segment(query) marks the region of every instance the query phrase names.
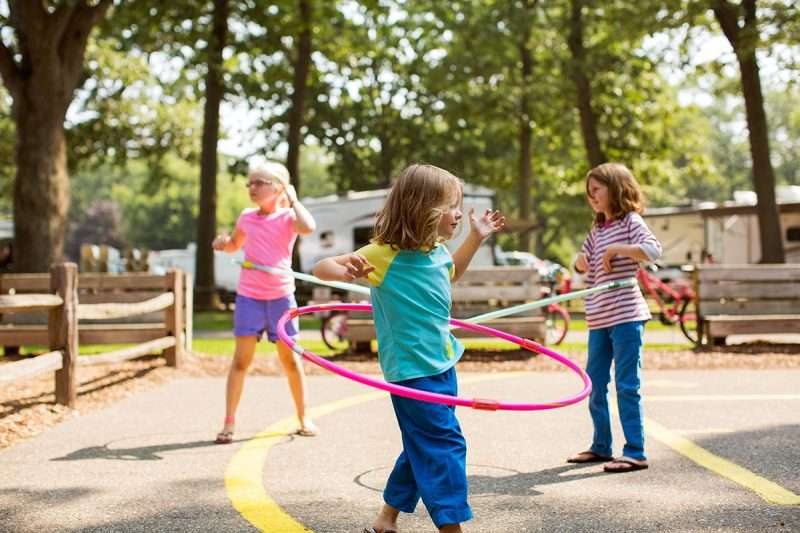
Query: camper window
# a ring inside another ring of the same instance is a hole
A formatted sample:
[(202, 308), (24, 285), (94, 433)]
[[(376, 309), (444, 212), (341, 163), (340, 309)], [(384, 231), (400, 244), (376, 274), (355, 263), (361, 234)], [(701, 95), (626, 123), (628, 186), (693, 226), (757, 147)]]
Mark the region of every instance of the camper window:
[(334, 236), (334, 232), (331, 230), (328, 230), (321, 232), (319, 238), (321, 248), (332, 248), (335, 242)]
[(358, 250), (360, 248), (369, 244), (373, 231), (373, 226), (363, 226), (361, 227), (355, 227), (353, 230), (353, 237), (354, 249)]

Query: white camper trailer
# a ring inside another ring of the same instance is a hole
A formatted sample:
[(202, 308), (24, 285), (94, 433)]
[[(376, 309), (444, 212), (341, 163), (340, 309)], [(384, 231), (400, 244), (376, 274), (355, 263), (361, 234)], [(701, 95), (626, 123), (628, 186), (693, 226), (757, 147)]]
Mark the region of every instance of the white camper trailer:
[[(371, 191), (350, 192), (345, 195), (316, 198), (304, 198), (303, 203), (313, 216), (317, 224), (317, 230), (312, 234), (300, 239), (301, 270), (308, 273), (320, 259), (353, 251), (367, 244), (371, 236), (376, 214), (384, 204), (389, 188)], [(463, 212), (466, 218), (470, 208), (474, 208), (476, 213), (481, 213), (486, 209), (493, 209), (493, 192), (487, 188), (466, 184), (464, 190)], [(477, 266), (493, 266), (494, 260), (490, 238), (480, 247), (471, 264)], [(468, 222), (465, 219), (459, 232), (447, 245), (453, 251), (461, 244), (468, 234)]]

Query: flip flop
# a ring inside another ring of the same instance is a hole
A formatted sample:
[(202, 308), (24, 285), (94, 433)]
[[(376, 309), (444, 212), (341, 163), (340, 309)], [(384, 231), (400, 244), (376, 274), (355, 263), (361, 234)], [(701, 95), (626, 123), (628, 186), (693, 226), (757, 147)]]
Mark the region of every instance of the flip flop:
[(610, 473), (621, 473), (647, 469), (649, 466), (646, 461), (633, 459), (625, 456), (617, 458), (604, 466), (604, 471)]
[[(364, 528), (363, 533), (379, 533), (379, 532), (372, 527), (368, 527), (370, 528)], [(384, 530), (380, 532), (381, 533), (398, 533), (394, 530)]]
[(313, 429), (305, 427), (303, 427), (298, 429), (295, 433), (297, 435), (307, 437), (312, 437), (316, 436), (320, 433), (317, 429)]
[(585, 450), (569, 457), (566, 461), (568, 463), (576, 463), (580, 464), (587, 463), (595, 463), (612, 461), (614, 457), (608, 456), (602, 456), (590, 450)]
[(233, 441), (233, 431), (223, 431), (218, 433), (214, 442), (217, 444), (231, 444)]

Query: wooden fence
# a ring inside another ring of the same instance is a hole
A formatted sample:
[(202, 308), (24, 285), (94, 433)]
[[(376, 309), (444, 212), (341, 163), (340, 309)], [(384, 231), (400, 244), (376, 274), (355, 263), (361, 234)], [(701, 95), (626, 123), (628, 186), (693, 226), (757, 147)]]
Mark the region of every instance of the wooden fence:
[[(57, 403), (74, 406), (77, 394), (76, 367), (81, 366), (123, 361), (162, 349), (168, 366), (179, 367), (186, 347), (186, 336), (191, 334), (191, 283), (181, 270), (173, 270), (162, 276), (147, 274), (78, 274), (76, 265), (71, 262), (52, 266), (50, 274), (9, 274), (0, 276), (0, 310), (4, 323), (0, 325), (0, 345), (8, 347), (36, 344), (49, 346), (49, 352), (29, 359), (0, 365), (0, 382), (12, 382), (55, 370), (55, 395)], [(79, 356), (79, 344), (139, 343), (132, 347), (90, 356)]]

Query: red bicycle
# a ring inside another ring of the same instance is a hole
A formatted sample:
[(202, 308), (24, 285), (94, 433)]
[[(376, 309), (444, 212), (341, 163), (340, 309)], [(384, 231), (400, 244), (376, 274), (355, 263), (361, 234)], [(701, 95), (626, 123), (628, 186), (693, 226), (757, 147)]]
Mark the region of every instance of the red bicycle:
[(690, 342), (697, 344), (699, 340), (699, 334), (697, 316), (697, 300), (696, 295), (688, 280), (681, 278), (672, 279), (669, 283), (653, 274), (659, 269), (654, 266), (638, 270), (637, 277), (644, 294), (656, 302), (659, 309), (659, 316), (662, 323), (666, 325), (679, 324), (681, 331)]
[[(557, 303), (553, 303), (545, 306), (544, 313), (546, 324), (545, 343), (549, 345), (559, 345), (565, 338), (569, 329), (570, 319), (570, 315), (567, 309)], [(541, 298), (545, 298), (556, 295), (569, 293), (571, 289), (571, 279), (560, 271), (556, 271), (552, 276), (542, 276), (543, 284), (541, 290)]]

